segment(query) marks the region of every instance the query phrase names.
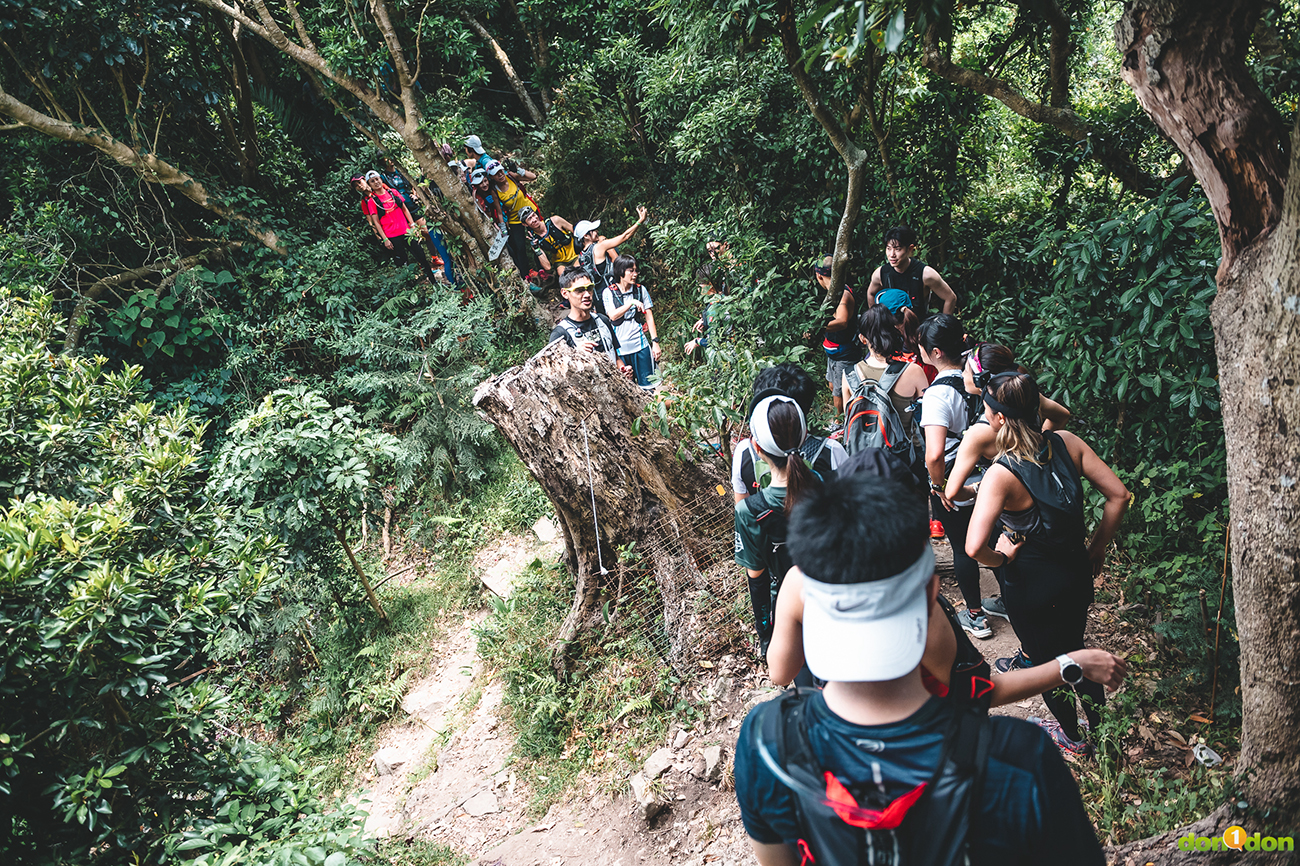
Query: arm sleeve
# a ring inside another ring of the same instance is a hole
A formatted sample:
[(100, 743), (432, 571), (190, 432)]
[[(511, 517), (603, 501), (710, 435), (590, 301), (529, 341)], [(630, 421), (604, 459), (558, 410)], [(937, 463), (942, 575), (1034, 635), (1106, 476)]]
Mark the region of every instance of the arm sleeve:
[(749, 493), (743, 478), (743, 462), (748, 454), (752, 465), (752, 452), (750, 451), (749, 440), (745, 439), (739, 444), (733, 454), (731, 473), (732, 488), (735, 493)]
[[(611, 313), (617, 306), (615, 303), (612, 289), (606, 288), (601, 291), (603, 304), (606, 310)], [(619, 320), (621, 321), (622, 317), (620, 315)]]
[(844, 462), (848, 459), (847, 451), (839, 441), (832, 439), (827, 441), (826, 446), (830, 454), (831, 466), (831, 470), (835, 470)]
[(943, 426), (950, 431), (959, 430), (964, 426), (964, 406), (963, 408), (963, 420), (958, 422), (951, 397), (960, 400), (960, 395), (953, 389), (945, 385), (928, 388), (922, 398), (920, 426)]

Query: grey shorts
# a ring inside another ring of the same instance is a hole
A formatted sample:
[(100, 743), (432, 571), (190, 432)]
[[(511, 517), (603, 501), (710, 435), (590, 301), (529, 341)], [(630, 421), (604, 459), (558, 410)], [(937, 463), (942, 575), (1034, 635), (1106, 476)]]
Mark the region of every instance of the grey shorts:
[(860, 360), (849, 353), (845, 352), (835, 356), (827, 356), (827, 380), (834, 393), (839, 393), (842, 386), (845, 373)]

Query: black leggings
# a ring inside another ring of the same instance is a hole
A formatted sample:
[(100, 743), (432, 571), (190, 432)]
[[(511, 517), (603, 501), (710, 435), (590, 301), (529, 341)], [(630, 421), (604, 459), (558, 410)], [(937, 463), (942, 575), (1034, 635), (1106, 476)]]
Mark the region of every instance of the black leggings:
[[(1053, 661), (1058, 655), (1082, 648), (1087, 612), (1093, 598), (1093, 587), (1086, 557), (1080, 562), (1062, 562), (1061, 558), (1036, 555), (1025, 546), (1016, 560), (1007, 566), (1008, 578), (1003, 597), (1011, 623), (1021, 642), (1023, 651), (1035, 665)], [(1102, 684), (1085, 679), (1077, 686), (1063, 685), (1043, 694), (1044, 701), (1066, 735), (1079, 740), (1075, 695), (1083, 698), (1084, 713), (1093, 730), (1100, 722), (1099, 709), (1105, 704), (1105, 691)], [(1024, 593), (1017, 588), (1028, 584), (1056, 586), (1058, 590), (1047, 596), (1040, 592)]]
[(422, 244), (412, 243), (406, 235), (400, 235), (396, 237), (386, 238), (393, 244), (391, 249), (384, 245), (385, 252), (399, 265), (410, 263), (414, 264), (417, 270), (422, 276), (427, 275), (432, 271), (432, 265)]
[(952, 511), (947, 510), (938, 496), (932, 493), (931, 498), (932, 512), (942, 525), (952, 548), (954, 573), (964, 600), (968, 609), (980, 609), (982, 605), (980, 583), (979, 564), (966, 553), (966, 538), (973, 507), (959, 507)]
[(538, 269), (539, 263), (535, 252), (529, 239), (526, 227), (521, 224), (510, 223), (508, 227), (507, 250), (512, 260), (522, 277), (526, 278), (529, 272)]

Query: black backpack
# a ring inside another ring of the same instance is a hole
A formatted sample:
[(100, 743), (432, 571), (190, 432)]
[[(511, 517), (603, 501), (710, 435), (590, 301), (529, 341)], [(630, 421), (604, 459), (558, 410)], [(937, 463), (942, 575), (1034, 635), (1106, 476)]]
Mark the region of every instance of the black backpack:
[(982, 785), (992, 733), (986, 710), (978, 704), (960, 702), (945, 733), (938, 765), (923, 788), (887, 804), (872, 780), (847, 785), (818, 765), (807, 732), (807, 702), (816, 690), (790, 689), (757, 709), (762, 715), (750, 729), (758, 755), (778, 779), (793, 791), (798, 824), (804, 836), (797, 841), (804, 862), (825, 866), (962, 866), (969, 862), (967, 835), (978, 811), (977, 794)]
[(594, 307), (602, 315), (607, 315), (603, 299), (603, 289), (610, 287), (609, 268), (608, 262), (601, 264), (595, 264), (594, 260), (594, 243), (587, 246), (578, 256), (578, 265), (592, 280), (594, 284)]

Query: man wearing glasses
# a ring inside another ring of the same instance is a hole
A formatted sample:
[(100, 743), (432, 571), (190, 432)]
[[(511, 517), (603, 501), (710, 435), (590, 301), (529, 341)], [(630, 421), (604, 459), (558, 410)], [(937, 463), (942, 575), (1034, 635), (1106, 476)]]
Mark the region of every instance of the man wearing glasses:
[(605, 354), (616, 364), (621, 373), (630, 379), (633, 375), (633, 369), (621, 362), (618, 352), (618, 344), (612, 324), (606, 317), (592, 311), (594, 303), (594, 283), (584, 270), (575, 269), (565, 272), (560, 279), (561, 290), (569, 303), (570, 311), (567, 317), (560, 320), (550, 334), (550, 341), (563, 340), (575, 348), (588, 352)]

